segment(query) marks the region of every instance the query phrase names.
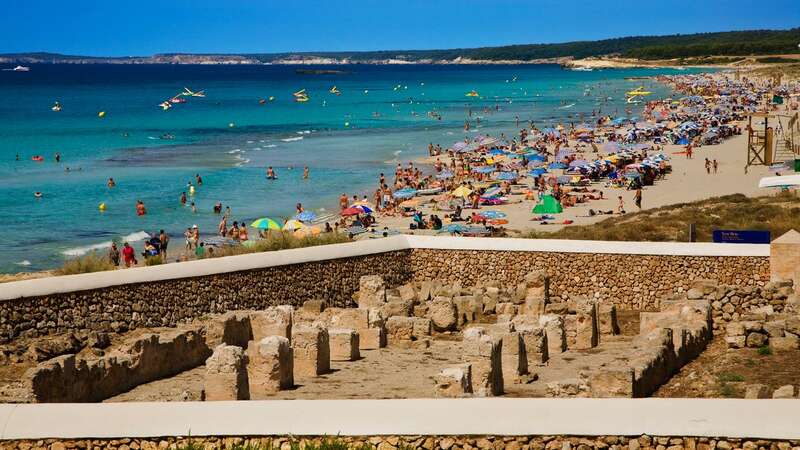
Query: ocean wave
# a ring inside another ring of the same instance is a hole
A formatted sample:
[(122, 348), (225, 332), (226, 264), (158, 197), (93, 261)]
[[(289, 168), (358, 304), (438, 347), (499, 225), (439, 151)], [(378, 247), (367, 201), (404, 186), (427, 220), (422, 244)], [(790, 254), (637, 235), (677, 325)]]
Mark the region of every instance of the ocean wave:
[(252, 150), (258, 151), (263, 149), (260, 147), (254, 147)]
[(300, 137), (294, 137), (281, 139), (281, 141), (285, 142), (289, 142), (298, 141), (303, 139), (303, 136), (298, 136)]
[(241, 151), (241, 149), (236, 149), (226, 152), (229, 154), (233, 154), (240, 153)]
[(306, 135), (311, 134), (312, 131), (310, 130), (300, 130), (302, 131), (297, 131), (296, 134), (302, 135)]
[(15, 262), (14, 264), (21, 266), (30, 266), (32, 263), (28, 260), (22, 260), (24, 261)]
[(278, 146), (275, 144), (270, 144), (263, 146), (266, 148), (274, 148)]
[[(111, 245), (112, 241), (105, 241), (103, 242), (86, 246), (71, 248), (63, 251), (62, 254), (71, 257), (76, 257), (84, 255), (95, 250), (106, 249)], [(150, 236), (146, 231), (139, 231), (120, 237), (120, 242), (135, 242), (144, 240), (150, 237)]]

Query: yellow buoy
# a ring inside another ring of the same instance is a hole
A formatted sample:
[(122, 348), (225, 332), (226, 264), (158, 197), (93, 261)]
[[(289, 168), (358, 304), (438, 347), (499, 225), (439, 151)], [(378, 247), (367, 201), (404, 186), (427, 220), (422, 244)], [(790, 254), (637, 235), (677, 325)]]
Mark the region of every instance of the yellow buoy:
[(98, 117), (100, 118), (104, 118), (106, 114), (106, 112), (104, 111), (102, 111), (98, 113)]
[(106, 204), (103, 202), (101, 202), (98, 207), (98, 208), (101, 212), (106, 210)]

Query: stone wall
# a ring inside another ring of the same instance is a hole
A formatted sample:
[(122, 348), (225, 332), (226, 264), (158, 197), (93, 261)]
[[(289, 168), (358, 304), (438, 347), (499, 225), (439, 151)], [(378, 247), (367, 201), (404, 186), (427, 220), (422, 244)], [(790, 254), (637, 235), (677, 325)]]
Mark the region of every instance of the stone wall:
[(6, 343), (18, 337), (32, 337), (67, 332), (111, 331), (121, 332), (140, 327), (172, 327), (207, 314), (236, 310), (263, 309), (270, 306), (285, 305), (301, 306), (306, 299), (323, 298), (332, 306), (354, 306), (353, 293), (358, 290), (360, 276), (381, 273), (386, 281), (392, 285), (401, 284), (413, 278), (408, 262), (408, 250), (380, 254), (290, 265), (196, 277), (117, 286), (101, 289), (12, 300), (0, 301), (0, 343)]
[(448, 282), (459, 281), (465, 285), (496, 280), (503, 284), (514, 285), (521, 282), (528, 273), (538, 270), (545, 270), (549, 276), (551, 296), (568, 298), (573, 295), (597, 296), (611, 301), (622, 309), (628, 309), (656, 311), (660, 309), (660, 299), (672, 294), (689, 291), (694, 279), (713, 279), (722, 284), (745, 286), (762, 285), (770, 279), (769, 258), (746, 256), (681, 256), (502, 251), (414, 249), (411, 254), (411, 269), (417, 280), (440, 280)]
[(68, 332), (110, 331), (119, 332), (140, 327), (174, 326), (206, 314), (287, 304), (298, 306), (308, 299), (323, 298), (332, 306), (343, 307), (354, 306), (353, 297), (362, 275), (381, 274), (388, 286), (396, 286), (413, 279), (419, 281), (436, 279), (468, 285), (491, 281), (506, 285), (517, 285), (529, 272), (544, 269), (551, 278), (550, 293), (565, 300), (574, 295), (586, 295), (616, 304), (620, 309), (659, 310), (661, 299), (668, 295), (688, 291), (694, 279), (716, 279), (722, 284), (760, 287), (770, 278), (769, 258), (754, 256), (666, 256), (607, 253), (569, 253), (534, 251), (415, 249), (375, 254), (193, 277), (115, 286), (106, 288), (0, 301), (0, 345), (21, 337), (31, 337)]
[(54, 439), (34, 440), (0, 441), (0, 449), (18, 450), (41, 449), (62, 450), (78, 448), (84, 449), (101, 448), (116, 450), (129, 450), (133, 449), (156, 450), (187, 448), (190, 443), (196, 448), (217, 449), (235, 448), (272, 449), (291, 448), (291, 444), (297, 444), (299, 448), (305, 448), (307, 444), (319, 446), (323, 442), (340, 444), (335, 448), (373, 448), (381, 450), (410, 449), (439, 450), (473, 449), (490, 450), (497, 449), (520, 450), (655, 450), (660, 449), (683, 450), (725, 450), (734, 449), (787, 450), (800, 448), (800, 440), (741, 439), (737, 438), (677, 436), (621, 436), (617, 435), (595, 436), (471, 436), (456, 435), (452, 436), (385, 436), (297, 437), (281, 436), (259, 437), (168, 437), (145, 439), (85, 439), (63, 440)]

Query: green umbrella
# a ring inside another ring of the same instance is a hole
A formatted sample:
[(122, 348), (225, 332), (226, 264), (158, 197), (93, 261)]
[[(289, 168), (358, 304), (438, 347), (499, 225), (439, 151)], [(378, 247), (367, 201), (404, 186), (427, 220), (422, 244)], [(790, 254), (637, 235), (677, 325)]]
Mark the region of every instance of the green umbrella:
[(543, 195), (540, 199), (538, 204), (534, 208), (532, 212), (538, 214), (555, 214), (563, 212), (563, 207), (553, 196), (549, 195)]
[(281, 230), (282, 226), (276, 221), (270, 218), (266, 217), (265, 218), (261, 218), (254, 221), (250, 226), (254, 228), (263, 229)]

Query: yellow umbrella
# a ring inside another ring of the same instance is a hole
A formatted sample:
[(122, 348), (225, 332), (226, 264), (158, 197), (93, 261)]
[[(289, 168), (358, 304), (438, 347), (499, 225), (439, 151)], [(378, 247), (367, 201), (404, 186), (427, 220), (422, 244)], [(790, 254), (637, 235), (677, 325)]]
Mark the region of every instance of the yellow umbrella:
[(300, 238), (319, 235), (321, 232), (320, 228), (316, 226), (308, 227), (310, 226), (306, 226), (293, 232), (293, 236)]
[(287, 221), (284, 225), (282, 229), (285, 231), (294, 231), (305, 228), (307, 226), (306, 225), (299, 221), (294, 219)]
[(473, 192), (467, 187), (462, 185), (450, 193), (455, 197), (459, 197), (466, 198)]

